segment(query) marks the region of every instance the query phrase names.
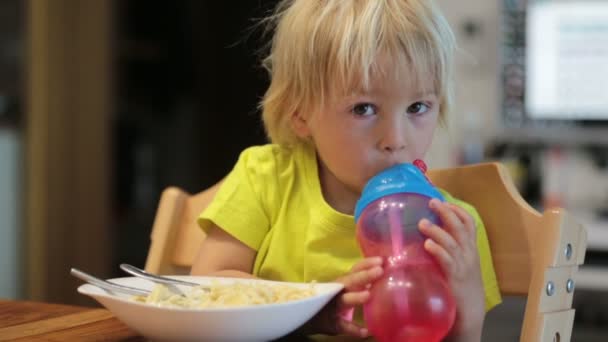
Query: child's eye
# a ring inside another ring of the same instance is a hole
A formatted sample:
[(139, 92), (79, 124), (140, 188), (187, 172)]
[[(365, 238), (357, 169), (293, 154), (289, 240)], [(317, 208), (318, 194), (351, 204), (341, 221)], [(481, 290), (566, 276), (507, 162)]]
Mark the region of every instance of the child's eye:
[(358, 116), (364, 116), (373, 115), (377, 113), (377, 109), (375, 105), (368, 103), (359, 103), (361, 104), (357, 104), (351, 109), (352, 113)]
[(420, 102), (417, 102), (409, 106), (407, 110), (408, 114), (420, 115), (425, 113), (430, 109), (428, 105), (424, 103)]

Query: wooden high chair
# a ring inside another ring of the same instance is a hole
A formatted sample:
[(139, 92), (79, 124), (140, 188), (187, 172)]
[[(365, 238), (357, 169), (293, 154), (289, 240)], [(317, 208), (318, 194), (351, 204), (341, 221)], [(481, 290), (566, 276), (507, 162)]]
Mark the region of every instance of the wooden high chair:
[[(538, 341), (557, 342), (570, 341), (575, 311), (571, 308), (578, 265), (583, 264), (586, 248), (586, 230), (563, 209), (550, 209), (541, 214), (527, 204), (515, 187), (505, 167), (498, 163), (485, 163), (468, 166), (429, 171), (428, 175), (435, 185), (448, 191), (454, 196), (471, 204), (476, 208), (485, 224), (501, 293), (506, 296), (522, 296), (527, 298), (520, 341)], [(147, 271), (159, 274), (188, 274), (205, 234), (197, 226), (196, 219), (202, 210), (209, 204), (219, 187), (219, 183), (195, 195), (190, 195), (174, 187), (166, 189), (162, 195), (151, 235), (151, 243), (145, 267)]]

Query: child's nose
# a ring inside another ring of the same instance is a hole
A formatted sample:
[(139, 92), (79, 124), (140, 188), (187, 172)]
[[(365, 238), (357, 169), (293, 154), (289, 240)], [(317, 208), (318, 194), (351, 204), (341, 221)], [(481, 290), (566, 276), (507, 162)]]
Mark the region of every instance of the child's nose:
[(406, 133), (406, 129), (401, 121), (402, 120), (387, 120), (380, 143), (380, 147), (382, 151), (392, 153), (399, 152), (405, 149), (407, 145)]

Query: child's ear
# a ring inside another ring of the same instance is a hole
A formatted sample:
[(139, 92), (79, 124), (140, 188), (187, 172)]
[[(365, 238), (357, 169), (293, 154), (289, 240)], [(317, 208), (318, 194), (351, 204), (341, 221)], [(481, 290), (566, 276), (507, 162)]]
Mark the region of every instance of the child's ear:
[(292, 116), (291, 119), (291, 123), (295, 133), (301, 138), (305, 138), (309, 137), (310, 133), (310, 129), (309, 128), (307, 119), (302, 116), (299, 112), (295, 112)]

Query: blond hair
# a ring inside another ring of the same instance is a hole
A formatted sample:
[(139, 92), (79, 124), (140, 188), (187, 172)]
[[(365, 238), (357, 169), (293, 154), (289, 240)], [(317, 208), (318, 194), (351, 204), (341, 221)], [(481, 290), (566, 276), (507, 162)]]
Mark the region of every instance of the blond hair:
[(386, 57), (396, 67), (406, 66), (414, 75), (406, 75), (412, 83), (430, 78), (440, 102), (440, 120), (444, 121), (452, 101), (452, 61), (455, 42), (453, 34), (447, 22), (432, 0), (282, 0), (273, 16), (268, 19), (273, 25), (274, 33), (269, 54), (263, 62), (270, 75), (271, 83), (261, 103), (263, 122), (271, 142), (290, 145), (296, 143), (298, 139), (291, 127), (291, 118), (296, 111), (305, 115), (321, 107), (328, 97), (354, 90), (360, 87), (367, 88), (371, 77), (376, 73), (387, 73), (377, 61), (380, 56)]

